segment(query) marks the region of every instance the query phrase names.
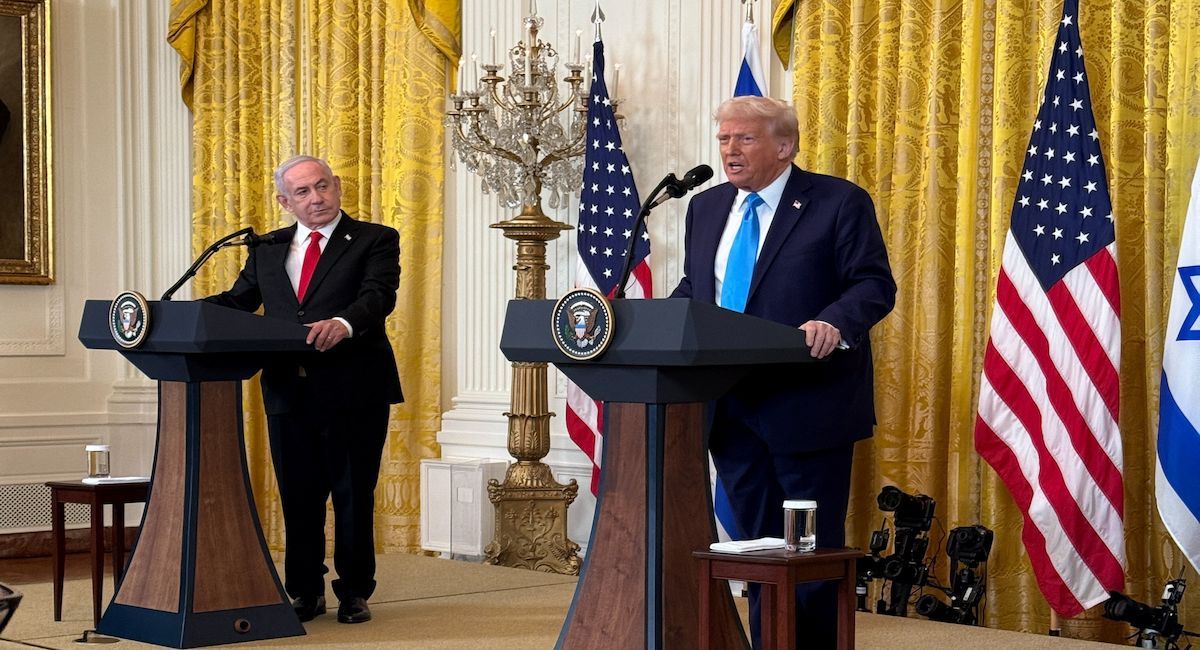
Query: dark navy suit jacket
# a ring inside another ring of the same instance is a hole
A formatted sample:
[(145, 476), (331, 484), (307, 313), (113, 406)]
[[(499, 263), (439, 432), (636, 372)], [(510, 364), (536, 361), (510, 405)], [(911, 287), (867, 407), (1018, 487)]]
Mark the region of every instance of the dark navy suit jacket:
[(251, 248), (243, 270), (230, 290), (205, 299), (213, 303), (252, 312), (263, 306), (265, 316), (301, 323), (310, 323), (338, 316), (346, 319), (353, 329), (352, 335), (327, 352), (302, 353), (277, 359), (264, 368), (261, 381), (265, 410), (270, 416), (291, 411), (305, 395), (318, 394), (332, 406), (349, 409), (359, 405), (402, 402), (403, 398), (394, 356), (385, 331), (385, 317), (394, 309), (399, 281), (399, 236), (395, 228), (354, 220), (344, 213), (322, 252), (302, 303), (297, 300), (284, 264), (297, 226), (293, 225), (273, 232), (274, 242)]
[[(822, 320), (836, 327), (851, 349), (835, 351), (824, 361), (756, 372), (717, 404), (718, 411), (754, 420), (751, 424), (775, 452), (794, 453), (827, 448), (870, 437), (875, 420), (873, 397), (873, 368), (868, 331), (894, 307), (896, 287), (871, 199), (863, 189), (843, 179), (807, 172), (794, 166), (755, 266), (745, 313), (796, 327), (810, 320)], [(718, 245), (738, 191), (727, 182), (699, 194), (690, 201), (686, 221), (684, 276), (671, 295), (716, 303), (714, 265)]]

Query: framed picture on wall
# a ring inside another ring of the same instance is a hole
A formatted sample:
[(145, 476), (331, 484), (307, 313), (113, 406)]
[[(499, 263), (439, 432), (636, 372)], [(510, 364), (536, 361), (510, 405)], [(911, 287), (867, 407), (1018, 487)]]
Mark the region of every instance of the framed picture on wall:
[(51, 187), (49, 0), (0, 0), (0, 284), (50, 284), (54, 281)]

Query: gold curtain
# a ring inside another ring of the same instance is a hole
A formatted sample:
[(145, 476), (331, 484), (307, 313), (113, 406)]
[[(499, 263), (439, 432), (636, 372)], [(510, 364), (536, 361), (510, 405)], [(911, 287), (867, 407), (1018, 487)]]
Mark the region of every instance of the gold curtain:
[[(443, 178), (442, 99), (447, 93), (448, 60), (458, 56), (458, 0), (370, 0), (267, 0), (251, 3), (222, 0), (174, 0), (169, 39), (181, 55), (181, 92), (193, 110), (193, 247), (198, 251), (221, 234), (249, 225), (261, 233), (292, 222), (275, 203), (272, 171), (278, 163), (300, 152), (324, 157), (343, 181), (343, 209), (356, 218), (392, 226), (400, 232), (402, 276), (397, 308), (387, 322), (407, 400), (393, 409), (377, 495), (377, 547), (382, 551), (417, 551), (419, 544), (419, 460), (440, 455), (434, 438), (440, 425), (441, 269)], [(248, 463), (264, 532), (273, 551), (282, 549), (282, 519), (270, 460), (258, 380), (247, 385), (244, 400)], [(245, 257), (226, 253), (213, 260), (195, 278), (194, 295), (207, 295), (231, 286)]]
[[(883, 484), (934, 496), (944, 529), (980, 522), (995, 531), (985, 615), (989, 626), (1043, 632), (1050, 616), (1021, 546), (1021, 515), (995, 473), (974, 452), (973, 431), (981, 363), (1002, 248), (1018, 176), (1045, 80), (1062, 0), (884, 0), (848, 3), (841, 0), (780, 0), (775, 11), (776, 51), (785, 56), (792, 48), (794, 97), (802, 131), (798, 165), (849, 178), (868, 189), (875, 199), (899, 290), (896, 309), (874, 332), (879, 423), (874, 441), (858, 448), (848, 538), (862, 547), (881, 518), (874, 499)], [(1079, 21), (1093, 102), (1115, 209), (1122, 299), (1121, 423), (1126, 499), (1127, 593), (1156, 606), (1166, 580), (1178, 575), (1185, 562), (1160, 525), (1153, 496), (1158, 381), (1170, 283), (1200, 143), (1200, 11), (1190, 0), (1116, 0), (1104, 3), (1083, 2)], [(1063, 626), (1078, 636), (1119, 639), (1124, 626), (1100, 624), (1094, 610)], [(1200, 599), (1185, 599), (1184, 621), (1200, 618)], [(943, 547), (938, 550), (943, 581), (947, 562)]]

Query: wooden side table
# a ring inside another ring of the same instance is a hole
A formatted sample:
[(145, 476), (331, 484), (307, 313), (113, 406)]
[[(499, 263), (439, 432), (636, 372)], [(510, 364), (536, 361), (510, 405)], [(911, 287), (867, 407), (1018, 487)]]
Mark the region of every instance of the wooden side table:
[(112, 545), (114, 582), (118, 584), (123, 576), (125, 565), (124, 522), (124, 504), (146, 502), (150, 481), (110, 483), (93, 485), (78, 481), (57, 481), (45, 483), (51, 490), (52, 511), (54, 620), (61, 621), (62, 600), (65, 565), (65, 503), (78, 503), (90, 506), (92, 588), (94, 624), (98, 624), (100, 619), (103, 577), (104, 535), (104, 505), (112, 505)]
[(743, 553), (727, 553), (707, 551), (694, 551), (692, 556), (699, 560), (700, 614), (700, 649), (713, 648), (709, 625), (710, 618), (720, 614), (712, 611), (717, 601), (712, 597), (714, 585), (727, 590), (724, 580), (740, 580), (762, 584), (760, 604), (762, 646), (766, 648), (790, 650), (797, 647), (797, 631), (795, 627), (795, 585), (803, 582), (832, 580), (840, 582), (839, 589), (837, 644), (838, 650), (851, 650), (854, 646), (854, 633), (856, 560), (864, 556), (861, 551), (850, 549), (819, 549), (811, 553), (798, 553), (777, 549)]

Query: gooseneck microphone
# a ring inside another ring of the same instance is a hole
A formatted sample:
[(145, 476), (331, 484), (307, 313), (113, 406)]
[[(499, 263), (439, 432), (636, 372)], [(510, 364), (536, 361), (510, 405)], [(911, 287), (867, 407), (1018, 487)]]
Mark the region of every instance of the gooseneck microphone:
[(193, 277), (201, 266), (214, 254), (220, 249), (233, 246), (240, 246), (255, 247), (260, 245), (277, 243), (278, 239), (275, 233), (269, 233), (262, 235), (255, 234), (252, 227), (246, 227), (221, 238), (205, 249), (197, 258), (183, 275), (168, 289), (161, 296), (160, 301), (169, 301), (175, 292), (186, 282)]
[(656, 198), (651, 206), (652, 208), (673, 198), (681, 198), (689, 191), (712, 178), (714, 172), (710, 166), (702, 164), (695, 167), (687, 172), (683, 179), (677, 179), (673, 173), (668, 175), (664, 180), (665, 185), (663, 187), (664, 193)]
[(681, 180), (672, 173), (668, 174), (653, 190), (639, 212), (626, 248), (622, 269), (616, 287), (615, 299), (625, 298), (625, 287), (631, 272), (631, 263), (636, 242), (645, 231), (645, 220), (651, 210), (669, 199), (682, 197), (689, 191), (709, 180), (714, 175), (711, 166), (701, 164), (688, 171)]

